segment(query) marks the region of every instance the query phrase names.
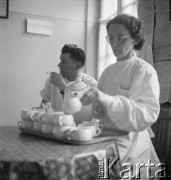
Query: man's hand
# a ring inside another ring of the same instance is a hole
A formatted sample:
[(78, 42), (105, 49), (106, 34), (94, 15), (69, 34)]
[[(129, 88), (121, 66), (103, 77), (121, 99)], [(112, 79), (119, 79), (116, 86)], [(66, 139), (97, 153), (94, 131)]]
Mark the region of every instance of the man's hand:
[(48, 102), (46, 100), (42, 99), (40, 106), (40, 108), (45, 108), (45, 104)]
[(60, 89), (60, 91), (64, 90), (66, 87), (66, 83), (61, 74), (55, 72), (51, 72), (50, 79), (50, 81), (52, 84)]

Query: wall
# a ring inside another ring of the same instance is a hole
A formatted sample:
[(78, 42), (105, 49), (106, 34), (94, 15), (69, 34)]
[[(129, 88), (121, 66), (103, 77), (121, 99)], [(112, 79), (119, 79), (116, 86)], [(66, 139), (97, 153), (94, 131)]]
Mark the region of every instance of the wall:
[[(89, 69), (92, 59), (96, 57), (95, 53), (96, 49), (93, 44), (93, 48), (94, 52), (89, 53), (88, 48), (88, 43), (91, 44), (91, 41), (97, 41), (96, 36), (91, 40), (88, 35), (91, 30), (96, 35), (97, 25), (97, 15), (96, 11), (98, 11), (97, 0), (90, 1), (86, 0), (34, 0), (9, 0), (9, 19), (0, 19), (0, 126), (11, 125), (16, 125), (20, 118), (21, 109), (30, 108), (34, 106), (39, 106), (41, 99), (39, 93), (40, 89), (44, 86), (44, 82), (48, 76), (45, 72), (50, 71), (57, 71), (57, 65), (59, 61), (60, 50), (65, 43), (75, 43), (85, 50), (88, 55), (87, 63), (84, 71), (94, 76), (95, 76), (95, 62), (89, 71)], [(26, 33), (26, 19), (29, 18), (51, 21), (53, 34), (50, 36), (46, 36)], [(92, 13), (96, 15), (89, 19), (87, 17), (87, 4), (92, 4), (89, 10)], [(89, 29), (87, 24), (92, 24)]]
[[(158, 118), (156, 122), (152, 126), (155, 136), (152, 140), (153, 144), (161, 163), (165, 163), (168, 169), (166, 171), (171, 175), (171, 131), (170, 132), (171, 126), (171, 59), (170, 46), (171, 48), (170, 40), (171, 36), (170, 11), (170, 0), (163, 0), (165, 1), (157, 0), (139, 0), (139, 7), (138, 12), (140, 16), (139, 17), (144, 21), (145, 27), (146, 47), (152, 47), (153, 56), (153, 65), (157, 72), (160, 86), (160, 113)], [(146, 48), (142, 52), (144, 56), (150, 57), (148, 50), (150, 48)], [(151, 62), (149, 57), (149, 62)]]
[(98, 55), (97, 57), (98, 47), (98, 38), (99, 26), (100, 8), (100, 1), (98, 0), (88, 0), (86, 4), (87, 9), (87, 13), (86, 18), (87, 16), (86, 22), (86, 26), (85, 31), (86, 29), (85, 36), (86, 41), (85, 45), (85, 49), (87, 57), (87, 63), (85, 69), (86, 72), (91, 75), (97, 79), (97, 61)]

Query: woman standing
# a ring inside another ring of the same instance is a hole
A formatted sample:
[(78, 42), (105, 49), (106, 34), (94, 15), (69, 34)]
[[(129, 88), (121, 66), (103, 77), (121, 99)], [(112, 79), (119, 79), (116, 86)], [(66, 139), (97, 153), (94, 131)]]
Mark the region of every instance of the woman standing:
[[(159, 87), (158, 78), (155, 69), (148, 63), (135, 55), (134, 50), (139, 50), (143, 47), (144, 41), (144, 31), (141, 23), (137, 18), (125, 14), (121, 14), (109, 21), (106, 26), (107, 32), (106, 38), (110, 45), (117, 60), (117, 62), (107, 67), (102, 74), (98, 83), (98, 89), (92, 88), (84, 94), (81, 100), (84, 105), (92, 103), (93, 104), (95, 117), (101, 119), (101, 123), (105, 126), (112, 130), (110, 132), (127, 132), (127, 134), (123, 136), (116, 136), (118, 146), (122, 165), (125, 163), (129, 163), (133, 168), (134, 175), (136, 175), (135, 164), (146, 164), (150, 161), (158, 165), (159, 161), (152, 144), (150, 134), (149, 128), (157, 119), (160, 111), (159, 100)], [(141, 172), (140, 174), (143, 179), (147, 179), (147, 173), (145, 168), (141, 168)]]

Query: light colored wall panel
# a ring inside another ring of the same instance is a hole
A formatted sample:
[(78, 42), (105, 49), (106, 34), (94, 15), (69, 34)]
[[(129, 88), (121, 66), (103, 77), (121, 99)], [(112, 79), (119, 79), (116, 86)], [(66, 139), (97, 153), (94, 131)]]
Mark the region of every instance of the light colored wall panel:
[(9, 10), (13, 12), (17, 12), (27, 14), (29, 14), (41, 16), (53, 17), (65, 19), (69, 19), (73, 21), (84, 21), (85, 17), (85, 0), (10, 0), (10, 5)]

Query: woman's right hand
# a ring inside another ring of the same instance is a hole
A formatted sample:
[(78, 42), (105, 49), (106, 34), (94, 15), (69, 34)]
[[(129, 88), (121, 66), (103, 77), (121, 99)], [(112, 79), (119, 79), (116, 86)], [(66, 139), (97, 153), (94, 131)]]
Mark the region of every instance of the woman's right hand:
[(81, 98), (81, 101), (83, 105), (96, 104), (103, 104), (105, 96), (105, 94), (96, 88), (92, 87), (87, 91), (85, 92)]

